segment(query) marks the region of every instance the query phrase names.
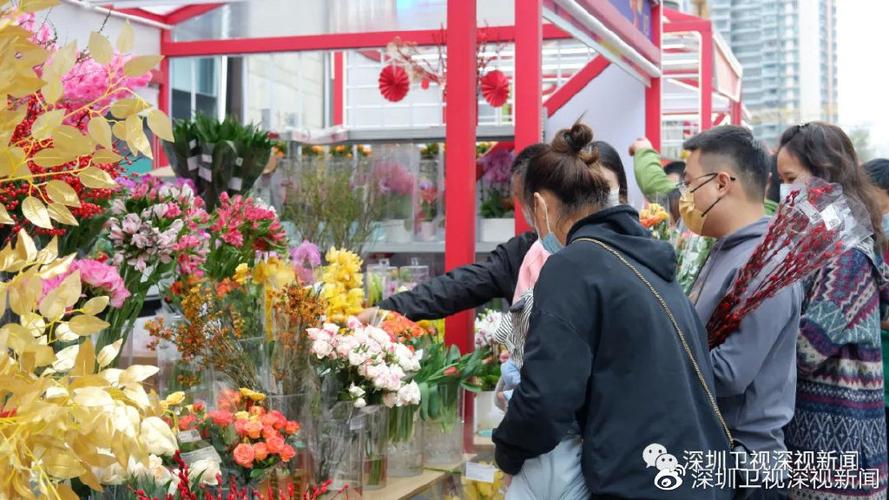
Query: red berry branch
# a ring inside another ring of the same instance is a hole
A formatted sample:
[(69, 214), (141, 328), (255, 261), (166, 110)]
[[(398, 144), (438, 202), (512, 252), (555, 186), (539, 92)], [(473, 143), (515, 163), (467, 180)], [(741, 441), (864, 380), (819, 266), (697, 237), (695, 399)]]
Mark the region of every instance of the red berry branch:
[(743, 319), (770, 297), (817, 271), (849, 249), (859, 244), (871, 234), (872, 229), (861, 225), (860, 221), (870, 220), (862, 215), (867, 211), (857, 200), (844, 196), (839, 185), (813, 178), (803, 189), (792, 192), (778, 210), (770, 224), (766, 235), (743, 267), (738, 272), (731, 290), (720, 301), (707, 324), (709, 348), (713, 349), (724, 343), (729, 336), (737, 332)]

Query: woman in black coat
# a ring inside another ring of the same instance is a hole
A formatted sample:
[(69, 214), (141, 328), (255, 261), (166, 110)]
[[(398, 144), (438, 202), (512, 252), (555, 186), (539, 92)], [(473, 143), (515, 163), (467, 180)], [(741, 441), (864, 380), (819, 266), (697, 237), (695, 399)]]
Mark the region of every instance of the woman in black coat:
[[(676, 280), (675, 256), (669, 244), (652, 239), (639, 222), (638, 215), (629, 205), (603, 209), (610, 191), (588, 146), (593, 132), (585, 125), (577, 124), (558, 134), (548, 150), (531, 161), (525, 183), (526, 195), (534, 198), (533, 214), (542, 239), (565, 247), (548, 259), (536, 285), (520, 385), (516, 388), (504, 420), (494, 435), (497, 465), (509, 475), (541, 470), (536, 458), (573, 440), (575, 460), (581, 460), (583, 478), (592, 498), (655, 498), (712, 499), (732, 497), (730, 489), (695, 488), (691, 471), (681, 467), (685, 451), (728, 452), (731, 442), (712, 399), (713, 379), (707, 355), (705, 330)], [(521, 475), (514, 480), (508, 498), (541, 498), (535, 487), (546, 480), (527, 481)]]

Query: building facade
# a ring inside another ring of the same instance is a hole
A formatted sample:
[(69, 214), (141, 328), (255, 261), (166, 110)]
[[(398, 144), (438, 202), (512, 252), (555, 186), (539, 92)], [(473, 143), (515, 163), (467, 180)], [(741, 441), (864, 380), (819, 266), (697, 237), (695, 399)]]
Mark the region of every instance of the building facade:
[(709, 12), (716, 28), (725, 37), (744, 69), (743, 99), (753, 118), (754, 134), (773, 148), (781, 135), (786, 126), (814, 120), (837, 121), (836, 0), (709, 0)]

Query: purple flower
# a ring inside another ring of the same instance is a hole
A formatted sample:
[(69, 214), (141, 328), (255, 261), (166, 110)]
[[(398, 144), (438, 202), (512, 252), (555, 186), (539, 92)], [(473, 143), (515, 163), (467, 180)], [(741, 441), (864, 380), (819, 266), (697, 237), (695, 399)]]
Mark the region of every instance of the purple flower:
[(301, 282), (306, 283), (311, 283), (314, 279), (313, 269), (321, 264), (321, 256), (318, 247), (314, 244), (308, 241), (303, 241), (301, 244), (291, 250), (291, 260), (298, 275)]

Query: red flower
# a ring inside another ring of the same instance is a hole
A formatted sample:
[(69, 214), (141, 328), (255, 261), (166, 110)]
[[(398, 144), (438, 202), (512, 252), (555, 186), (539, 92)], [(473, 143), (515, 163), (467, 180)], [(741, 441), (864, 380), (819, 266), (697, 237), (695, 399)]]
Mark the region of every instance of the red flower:
[(220, 427), (224, 427), (230, 425), (234, 420), (232, 413), (224, 410), (214, 410), (209, 412), (208, 416), (214, 424)]
[(381, 95), (386, 99), (392, 102), (399, 102), (407, 95), (409, 88), (410, 81), (407, 72), (399, 66), (393, 65), (388, 65), (381, 71), (378, 82)]
[(459, 371), (457, 367), (453, 366), (450, 367), (444, 370), (443, 375), (447, 377), (455, 377), (459, 375)]
[(480, 78), (482, 94), (487, 102), (493, 107), (497, 108), (506, 103), (509, 96), (509, 79), (501, 70), (492, 70)]

